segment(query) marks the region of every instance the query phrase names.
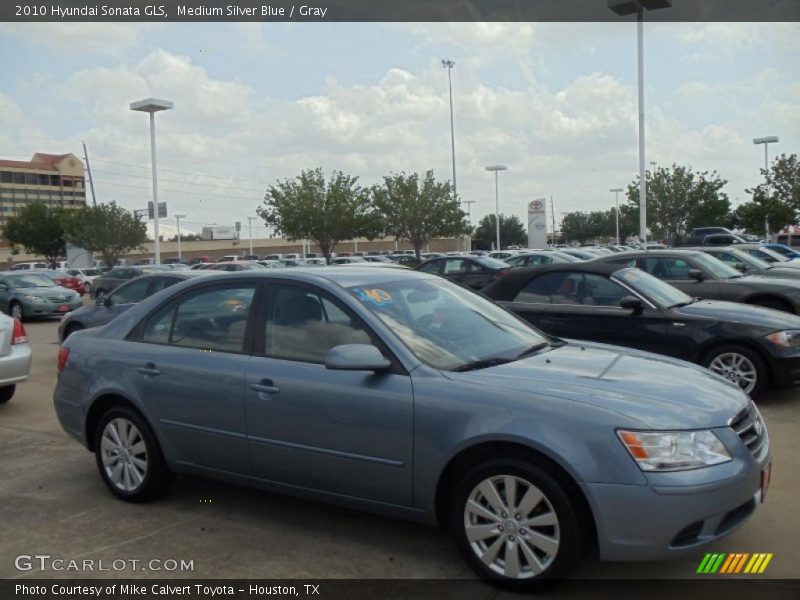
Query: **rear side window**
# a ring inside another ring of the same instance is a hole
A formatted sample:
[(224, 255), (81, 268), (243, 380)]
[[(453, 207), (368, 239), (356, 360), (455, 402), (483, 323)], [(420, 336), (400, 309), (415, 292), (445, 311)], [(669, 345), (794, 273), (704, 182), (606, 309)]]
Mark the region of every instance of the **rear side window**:
[(441, 269), (441, 261), (432, 261), (420, 266), (419, 270), (428, 273), (433, 273), (438, 274)]
[(137, 303), (146, 297), (148, 288), (150, 282), (146, 279), (139, 279), (131, 282), (115, 290), (111, 295), (112, 302), (115, 304), (126, 304)]
[(649, 257), (644, 260), (644, 270), (650, 274), (660, 279), (671, 280), (689, 280), (688, 272), (692, 268), (685, 260), (667, 257), (657, 257), (649, 258)]
[(235, 286), (215, 287), (204, 288), (164, 307), (149, 317), (142, 330), (141, 341), (214, 351), (233, 352), (242, 352), (244, 345), (245, 332), (255, 291), (255, 284), (243, 284)]
[(446, 261), (445, 261), (443, 273), (445, 274), (449, 274), (466, 273), (469, 269), (469, 262), (462, 259), (451, 259)]

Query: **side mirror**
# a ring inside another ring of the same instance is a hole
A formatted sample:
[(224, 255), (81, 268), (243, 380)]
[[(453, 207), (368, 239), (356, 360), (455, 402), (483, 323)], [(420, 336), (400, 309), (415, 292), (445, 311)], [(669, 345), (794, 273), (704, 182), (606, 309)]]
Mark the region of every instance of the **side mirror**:
[(739, 262), (737, 262), (732, 265), (734, 268), (742, 273), (746, 273), (748, 270), (747, 266), (743, 263)]
[(383, 371), (389, 369), (391, 365), (390, 361), (383, 356), (379, 349), (372, 345), (366, 344), (347, 344), (334, 347), (328, 352), (325, 362), (325, 368), (333, 370), (362, 371)]
[(105, 296), (100, 296), (96, 298), (95, 303), (97, 307), (107, 306), (108, 304), (107, 300)]
[(643, 310), (643, 306), (642, 302), (639, 298), (632, 296), (626, 296), (621, 299), (619, 304), (621, 308), (631, 310), (634, 314), (638, 314)]
[(690, 269), (688, 272), (688, 277), (695, 280), (699, 282), (704, 280), (704, 276), (702, 272), (700, 270), (696, 269)]

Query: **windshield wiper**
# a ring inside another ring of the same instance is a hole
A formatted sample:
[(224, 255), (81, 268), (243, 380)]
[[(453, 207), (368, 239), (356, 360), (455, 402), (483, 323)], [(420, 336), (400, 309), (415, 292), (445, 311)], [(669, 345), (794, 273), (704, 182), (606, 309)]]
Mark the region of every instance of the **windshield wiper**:
[(523, 351), (517, 355), (514, 359), (515, 361), (518, 360), (535, 355), (546, 349), (557, 347), (560, 345), (548, 342), (544, 342), (532, 346)]
[(689, 300), (690, 301), (680, 302), (667, 307), (669, 309), (675, 308), (684, 307), (697, 302), (701, 300), (698, 297), (694, 297)]
[(470, 362), (451, 369), (452, 372), (462, 372), (476, 370), (490, 367), (509, 363), (515, 359), (513, 359), (498, 357), (492, 357), (490, 358), (482, 359)]

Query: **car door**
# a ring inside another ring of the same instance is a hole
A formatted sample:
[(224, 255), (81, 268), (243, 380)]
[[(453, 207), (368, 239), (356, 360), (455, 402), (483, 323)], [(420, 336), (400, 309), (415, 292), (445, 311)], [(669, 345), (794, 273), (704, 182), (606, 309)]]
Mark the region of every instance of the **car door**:
[(131, 379), (137, 387), (150, 415), (154, 417), (175, 459), (184, 464), (220, 472), (250, 474), (250, 463), (247, 451), (244, 406), (244, 377), (249, 358), (245, 338), (257, 287), (255, 282), (237, 279), (229, 282), (215, 282), (196, 287), (153, 311), (132, 334), (128, 364), (132, 365)]
[(254, 336), (254, 354), (247, 367), (245, 388), (248, 442), (254, 475), (267, 480), (375, 501), (401, 505), (411, 505), (413, 445), (413, 397), (410, 377), (398, 368), (385, 372), (328, 370), (323, 363), (331, 347), (352, 343), (374, 343), (389, 354), (358, 317), (332, 296), (317, 288), (286, 283), (268, 285), (268, 298)]
[(112, 319), (126, 311), (132, 305), (139, 302), (147, 296), (152, 281), (148, 278), (132, 280), (121, 285), (108, 295), (103, 305), (97, 307), (92, 316), (92, 322), (89, 326), (104, 324), (110, 322)]

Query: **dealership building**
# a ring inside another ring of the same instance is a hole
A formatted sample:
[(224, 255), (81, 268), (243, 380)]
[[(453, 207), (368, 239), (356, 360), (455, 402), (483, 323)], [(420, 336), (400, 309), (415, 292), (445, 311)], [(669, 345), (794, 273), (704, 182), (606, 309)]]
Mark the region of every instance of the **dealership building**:
[(30, 161), (0, 160), (0, 231), (9, 218), (16, 216), (24, 206), (36, 202), (68, 208), (85, 207), (86, 201), (84, 166), (81, 160), (72, 154), (55, 154), (35, 153)]

